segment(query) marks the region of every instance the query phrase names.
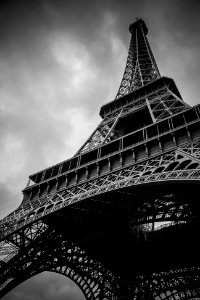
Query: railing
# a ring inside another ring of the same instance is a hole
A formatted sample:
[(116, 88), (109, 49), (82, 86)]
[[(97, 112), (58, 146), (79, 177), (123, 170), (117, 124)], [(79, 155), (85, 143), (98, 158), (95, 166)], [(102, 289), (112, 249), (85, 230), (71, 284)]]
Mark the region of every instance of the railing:
[[(182, 128), (189, 127), (200, 121), (200, 104), (194, 107), (178, 113), (173, 115), (169, 118), (160, 120), (154, 124), (149, 125), (144, 128), (136, 130), (112, 141), (106, 144), (108, 147), (110, 144), (110, 152), (107, 153), (107, 156), (111, 156), (115, 154), (113, 150), (113, 144), (118, 143), (120, 148), (115, 152), (120, 152), (128, 148), (133, 148), (141, 144), (147, 143), (173, 132), (173, 133)], [(48, 181), (57, 178), (57, 177), (66, 174), (64, 173), (75, 171), (82, 167), (86, 167), (92, 163), (92, 162), (97, 161), (106, 157), (105, 155), (101, 155), (102, 146), (95, 148), (97, 152), (96, 158), (88, 161), (83, 164), (79, 163), (83, 160), (82, 159), (87, 153), (74, 157), (59, 164), (55, 165), (50, 168), (41, 171), (30, 176), (32, 179), (37, 176), (41, 175), (41, 180), (38, 180), (37, 183), (33, 181), (30, 181), (29, 186), (25, 188), (25, 190), (34, 186)], [(178, 125), (168, 120), (174, 120), (179, 117), (183, 117), (183, 123)], [(195, 117), (190, 120), (185, 117), (186, 113), (195, 112)], [(62, 171), (62, 167), (65, 162), (69, 162), (69, 166), (66, 171)], [(168, 129), (162, 132), (162, 127), (165, 121), (169, 122), (168, 123)], [(148, 131), (155, 129), (156, 134), (149, 136)], [(124, 144), (126, 139), (130, 139), (130, 144), (127, 148)], [(44, 172), (49, 172), (47, 171), (51, 171), (51, 175), (45, 179)], [(53, 175), (53, 168), (59, 168), (57, 175)], [(71, 167), (70, 162), (76, 158), (76, 164)], [(140, 140), (135, 142), (136, 137), (138, 134), (142, 136)]]
[[(57, 203), (61, 201), (61, 197), (58, 191), (54, 196), (54, 200), (53, 207), (38, 214), (37, 213), (31, 218), (27, 218), (28, 215), (32, 210), (23, 214), (18, 215), (14, 220), (15, 224), (11, 223), (10, 225), (8, 218), (2, 219), (0, 237), (1, 239), (11, 233), (34, 221), (35, 220), (41, 218), (45, 215), (49, 214), (64, 207), (87, 198), (110, 191), (123, 188), (129, 186), (138, 185), (153, 182), (157, 182), (179, 180), (200, 180), (200, 169), (195, 170), (180, 170), (168, 172), (164, 172), (160, 173), (143, 176), (138, 177), (128, 176), (122, 179), (114, 181), (110, 183), (106, 182), (106, 184), (99, 186), (94, 185), (90, 190), (80, 192), (75, 195), (64, 197), (62, 203), (56, 206)], [(40, 206), (42, 202), (38, 201), (38, 209)], [(22, 217), (24, 217), (24, 221), (21, 220)], [(20, 223), (16, 223), (20, 221), (21, 221)]]

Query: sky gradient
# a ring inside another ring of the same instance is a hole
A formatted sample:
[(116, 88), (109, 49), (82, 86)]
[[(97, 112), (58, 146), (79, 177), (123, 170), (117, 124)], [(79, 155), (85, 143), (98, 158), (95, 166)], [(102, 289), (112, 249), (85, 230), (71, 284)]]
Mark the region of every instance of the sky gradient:
[[(184, 100), (192, 106), (200, 103), (199, 95), (200, 71), (200, 2), (192, 0), (142, 0), (138, 1), (130, 0), (78, 0), (74, 1), (62, 0), (21, 0), (15, 1), (8, 0), (1, 1), (0, 8), (0, 209), (0, 219), (18, 207), (22, 199), (21, 191), (26, 185), (29, 175), (42, 169), (71, 157), (77, 151), (94, 129), (100, 122), (99, 112), (101, 105), (114, 99), (118, 90), (125, 66), (130, 38), (128, 27), (138, 17), (144, 19), (149, 30), (148, 38), (161, 74), (174, 79)], [(52, 299), (81, 299), (80, 292), (74, 287), (70, 281), (63, 277), (46, 273), (34, 278), (4, 297), (5, 300)], [(59, 286), (58, 290), (52, 288), (52, 294), (45, 293), (45, 286), (54, 282)], [(63, 295), (56, 293), (62, 286), (66, 288)], [(34, 292), (37, 285), (37, 296)]]

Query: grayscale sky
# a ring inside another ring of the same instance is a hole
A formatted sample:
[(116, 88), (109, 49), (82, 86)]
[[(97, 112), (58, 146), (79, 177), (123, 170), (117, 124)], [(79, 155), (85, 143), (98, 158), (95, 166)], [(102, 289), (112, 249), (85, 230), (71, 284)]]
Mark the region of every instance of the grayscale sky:
[[(200, 1), (189, 0), (85, 0), (2, 0), (0, 6), (0, 209), (0, 219), (18, 207), (22, 199), (21, 190), (25, 187), (29, 175), (35, 172), (66, 159), (73, 155), (94, 129), (100, 121), (99, 112), (101, 106), (107, 102), (113, 100), (117, 92), (124, 70), (130, 38), (128, 27), (138, 17), (143, 18), (149, 29), (148, 38), (161, 74), (174, 79), (184, 100), (193, 106), (200, 103), (199, 95), (200, 87)], [(53, 299), (81, 299), (80, 293), (72, 283), (65, 278), (46, 273), (32, 279), (5, 296), (4, 300)], [(54, 288), (47, 289), (54, 284)]]

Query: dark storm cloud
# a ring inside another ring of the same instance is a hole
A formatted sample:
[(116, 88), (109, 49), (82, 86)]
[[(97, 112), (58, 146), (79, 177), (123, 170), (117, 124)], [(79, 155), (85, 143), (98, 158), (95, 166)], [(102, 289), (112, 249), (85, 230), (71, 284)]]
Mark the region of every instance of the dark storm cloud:
[[(191, 0), (144, 0), (140, 1), (128, 0), (84, 0), (80, 1), (56, 0), (8, 0), (1, 1), (0, 8), (0, 170), (0, 186), (1, 218), (19, 205), (21, 201), (20, 191), (24, 188), (28, 175), (57, 162), (68, 158), (75, 153), (84, 141), (99, 123), (98, 113), (101, 105), (113, 99), (118, 89), (125, 65), (130, 36), (128, 29), (129, 25), (139, 16), (144, 19), (149, 29), (149, 40), (162, 75), (173, 77), (184, 99), (191, 104), (198, 104), (200, 60), (199, 56), (200, 42), (200, 21), (199, 16), (200, 2)], [(4, 299), (48, 299), (64, 299), (62, 294), (58, 295), (58, 291), (69, 287), (70, 283), (62, 279), (53, 279), (52, 275), (42, 275), (20, 286)], [(81, 297), (72, 288), (66, 297), (73, 299)], [(57, 287), (56, 294), (53, 287)], [(47, 290), (46, 285), (52, 288)]]

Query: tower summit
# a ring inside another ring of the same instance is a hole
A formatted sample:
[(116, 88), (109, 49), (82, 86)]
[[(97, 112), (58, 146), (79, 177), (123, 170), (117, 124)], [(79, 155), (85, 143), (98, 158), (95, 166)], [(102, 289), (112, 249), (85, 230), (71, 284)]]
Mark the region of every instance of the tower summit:
[(148, 32), (146, 25), (142, 19), (137, 20), (137, 21), (130, 25), (129, 30), (131, 34), (130, 46), (129, 47), (127, 62), (121, 84), (116, 97), (117, 98), (121, 97), (161, 77), (153, 55), (146, 36)]
[(29, 176), (29, 182), (23, 191), (23, 199), (19, 208), (0, 221), (0, 297), (25, 280), (43, 271), (52, 271), (60, 273), (72, 279), (82, 290), (87, 300), (115, 300), (144, 299), (159, 300), (200, 298), (200, 262), (199, 258), (200, 212), (199, 196), (200, 180), (200, 104), (193, 107), (184, 102), (173, 79), (161, 77), (147, 39), (148, 30), (143, 20), (140, 19), (130, 25), (131, 40), (124, 74), (116, 98), (101, 107), (100, 114), (102, 121), (73, 157)]
[[(116, 98), (112, 101), (102, 106), (100, 116), (104, 119), (97, 128), (77, 153), (82, 153), (104, 144), (120, 136), (155, 122), (189, 107), (189, 105), (183, 102), (182, 98), (173, 80), (166, 77), (161, 77), (147, 38), (148, 30), (143, 20), (139, 19), (129, 27), (131, 37), (127, 60), (123, 76)], [(127, 113), (130, 116), (127, 118)]]

